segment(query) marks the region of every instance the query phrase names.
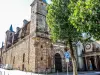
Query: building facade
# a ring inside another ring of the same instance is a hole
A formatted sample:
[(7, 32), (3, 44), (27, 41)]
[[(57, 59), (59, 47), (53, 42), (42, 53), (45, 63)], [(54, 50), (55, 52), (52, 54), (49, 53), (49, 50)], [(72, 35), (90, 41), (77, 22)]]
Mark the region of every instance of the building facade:
[[(65, 60), (64, 53), (66, 47), (64, 43), (64, 42), (59, 41), (56, 43), (55, 44), (51, 41), (48, 27), (46, 21), (46, 13), (47, 15), (46, 6), (47, 5), (45, 1), (46, 0), (34, 0), (31, 5), (31, 21), (23, 20), (23, 24), (22, 28), (17, 27), (16, 29), (16, 33), (14, 30), (13, 32), (12, 24), (9, 29), (9, 30), (6, 31), (5, 45), (0, 50), (0, 64), (8, 64), (10, 65), (15, 69), (26, 71), (36, 72), (45, 73), (46, 71), (51, 72), (57, 72), (57, 71), (61, 72), (65, 72), (67, 69), (67, 64)], [(96, 42), (81, 44), (83, 43), (79, 42), (76, 45), (76, 47), (74, 49), (77, 61), (77, 64), (78, 70), (100, 70), (100, 42)], [(72, 71), (72, 64), (71, 59), (70, 59), (68, 67), (69, 67), (69, 71)]]
[[(46, 6), (46, 2), (45, 4), (44, 0), (34, 0), (32, 4), (31, 5), (31, 21), (23, 20), (23, 27), (21, 28), (17, 27), (16, 30), (16, 32), (13, 31), (12, 24), (8, 31), (6, 31), (6, 35), (5, 44), (2, 50), (1, 50), (2, 55), (1, 58), (2, 64), (8, 64), (12, 66), (14, 68), (12, 69), (17, 69), (27, 71), (37, 72), (41, 72), (43, 73), (47, 71), (49, 72), (53, 72), (60, 71), (58, 72), (66, 71), (67, 66), (66, 65), (67, 63), (65, 61), (64, 52), (65, 46), (63, 42), (59, 42), (55, 44), (52, 43), (50, 37), (49, 30), (46, 21), (46, 13), (47, 15)], [(70, 60), (69, 65), (69, 70), (72, 71), (72, 64)]]
[(100, 41), (95, 41), (97, 42), (87, 43), (83, 46), (85, 46), (85, 50), (83, 54), (83, 57), (85, 60), (86, 69), (89, 70), (95, 70), (100, 71)]

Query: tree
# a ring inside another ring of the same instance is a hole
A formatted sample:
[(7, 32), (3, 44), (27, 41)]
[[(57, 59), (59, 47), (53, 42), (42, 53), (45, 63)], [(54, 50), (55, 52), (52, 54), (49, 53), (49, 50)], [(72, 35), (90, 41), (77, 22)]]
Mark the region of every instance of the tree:
[(78, 31), (77, 30), (73, 25), (72, 26), (69, 20), (68, 20), (71, 13), (70, 12), (68, 7), (69, 5), (69, 0), (52, 0), (52, 3), (51, 4), (47, 6), (47, 9), (48, 13), (46, 17), (47, 17), (47, 23), (49, 27), (51, 36), (51, 39), (56, 42), (57, 40), (61, 40), (66, 42), (66, 47), (68, 43), (69, 44), (71, 57), (73, 65), (73, 75), (77, 75), (77, 68), (76, 61), (73, 48), (72, 42), (74, 42), (80, 39), (81, 37), (81, 33)]
[(93, 39), (99, 40), (100, 38), (100, 0), (77, 0), (76, 4), (73, 0), (71, 0), (71, 1), (68, 7), (69, 7), (70, 12), (72, 13), (69, 18), (70, 23), (76, 28), (77, 28), (77, 30), (82, 32), (83, 33), (84, 32), (88, 34), (90, 35), (88, 36), (95, 38)]

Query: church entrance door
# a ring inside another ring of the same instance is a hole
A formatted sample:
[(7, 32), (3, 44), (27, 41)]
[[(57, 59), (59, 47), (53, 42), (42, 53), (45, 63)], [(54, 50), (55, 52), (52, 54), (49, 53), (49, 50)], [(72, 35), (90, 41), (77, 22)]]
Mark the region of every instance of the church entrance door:
[(97, 58), (97, 70), (100, 71), (100, 57), (98, 55)]
[(56, 71), (61, 72), (62, 72), (62, 61), (61, 57), (59, 53), (56, 53), (55, 56), (55, 71), (58, 72)]
[(95, 61), (93, 55), (90, 59), (93, 69), (94, 70), (96, 70)]

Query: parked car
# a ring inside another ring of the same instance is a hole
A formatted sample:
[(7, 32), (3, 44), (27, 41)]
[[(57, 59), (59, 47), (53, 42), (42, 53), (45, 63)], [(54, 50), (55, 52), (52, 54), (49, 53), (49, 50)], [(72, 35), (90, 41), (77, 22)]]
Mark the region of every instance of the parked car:
[(5, 66), (2, 64), (0, 64), (0, 68), (3, 68)]
[(7, 63), (4, 67), (4, 69), (11, 70), (12, 70), (12, 65), (8, 64)]

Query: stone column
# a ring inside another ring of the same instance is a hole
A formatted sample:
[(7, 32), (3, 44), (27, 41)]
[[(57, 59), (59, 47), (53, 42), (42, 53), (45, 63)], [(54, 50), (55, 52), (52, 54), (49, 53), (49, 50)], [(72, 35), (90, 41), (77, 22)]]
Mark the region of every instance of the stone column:
[(78, 68), (79, 70), (83, 70), (84, 65), (83, 61), (82, 52), (82, 46), (81, 45), (77, 45), (77, 59), (78, 63), (77, 61)]
[(86, 69), (87, 71), (88, 69), (88, 64), (87, 57), (85, 57)]
[(96, 69), (97, 71), (97, 63), (98, 65), (97, 61), (97, 57), (95, 55), (94, 57)]

